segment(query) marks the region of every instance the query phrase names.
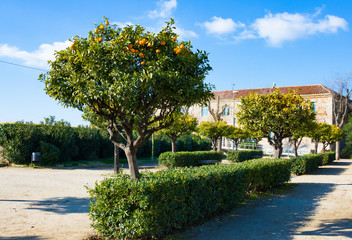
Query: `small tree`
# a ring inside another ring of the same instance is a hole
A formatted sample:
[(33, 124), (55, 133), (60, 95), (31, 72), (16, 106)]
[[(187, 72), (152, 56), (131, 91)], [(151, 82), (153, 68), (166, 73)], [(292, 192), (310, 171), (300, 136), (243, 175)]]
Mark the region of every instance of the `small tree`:
[(323, 131), (323, 135), (322, 133), (321, 141), (323, 145), (323, 150), (321, 151), (325, 152), (328, 145), (330, 145), (334, 143), (335, 142), (340, 141), (343, 137), (343, 132), (340, 128), (335, 125), (332, 125), (328, 124), (322, 129)]
[(308, 137), (312, 138), (312, 141), (313, 139), (315, 143), (315, 147), (314, 152), (317, 153), (318, 153), (318, 146), (320, 142), (322, 142), (324, 135), (328, 135), (329, 133), (329, 127), (330, 125), (326, 123), (313, 122), (311, 126), (310, 125), (310, 130), (308, 133)]
[(235, 147), (236, 152), (238, 150), (238, 146), (240, 143), (240, 142), (249, 137), (249, 135), (248, 131), (245, 130), (238, 127), (232, 126), (228, 126), (227, 130), (226, 137), (232, 140), (233, 140)]
[[(183, 106), (189, 106), (197, 104), (205, 104), (213, 95), (211, 91), (212, 86), (204, 82), (205, 76), (211, 69), (208, 63), (208, 55), (202, 51), (193, 51), (190, 42), (178, 42), (172, 20), (157, 34), (145, 31), (140, 25), (119, 28), (115, 25), (110, 25), (107, 18), (104, 23), (97, 25), (94, 31), (90, 31), (88, 37), (81, 37), (77, 36), (72, 40), (72, 45), (68, 48), (56, 53), (54, 61), (49, 62), (51, 69), (45, 76), (41, 75), (40, 80), (45, 82), (45, 89), (46, 93), (67, 107), (73, 107), (82, 111), (87, 108), (95, 114), (103, 118), (106, 122), (111, 141), (125, 151), (132, 178), (136, 179), (139, 174), (136, 155), (138, 150), (150, 137), (153, 133), (171, 125), (172, 121), (171, 115), (179, 110)], [(119, 134), (124, 139), (125, 143), (118, 141)]]
[(247, 130), (246, 130), (248, 133), (248, 137), (252, 139), (254, 141), (255, 145), (255, 149), (258, 149), (258, 143), (261, 141), (263, 137), (263, 133), (261, 131), (251, 132)]
[(309, 136), (309, 132), (312, 127), (313, 121), (311, 122), (306, 122), (306, 123), (299, 126), (297, 127), (299, 128), (294, 129), (291, 139), (292, 139), (292, 144), (294, 151), (295, 158), (296, 157), (298, 157), (298, 149), (304, 137), (308, 137)]
[(279, 158), (281, 157), (282, 149), (282, 142), (284, 138), (292, 137), (294, 129), (298, 129), (300, 125), (314, 120), (315, 116), (310, 101), (302, 98), (299, 94), (292, 92), (285, 94), (280, 93), (279, 89), (277, 89), (269, 94), (265, 95), (251, 94), (245, 98), (241, 98), (241, 102), (240, 109), (237, 115), (240, 124), (246, 129), (252, 132), (263, 132), (263, 135), (267, 138), (270, 145), (274, 147), (275, 151), (274, 157)]
[[(212, 147), (213, 151), (216, 151), (216, 144), (217, 140), (218, 140), (226, 135), (228, 126), (226, 122), (222, 121), (212, 122), (206, 121), (202, 121), (204, 122), (201, 122), (197, 129), (197, 132), (202, 136), (204, 136), (210, 138), (212, 143)], [(220, 149), (217, 150), (220, 151)]]
[(182, 135), (188, 135), (195, 131), (196, 127), (197, 127), (198, 123), (197, 119), (188, 114), (179, 113), (175, 113), (172, 117), (173, 119), (173, 123), (170, 127), (163, 129), (158, 132), (160, 134), (164, 134), (170, 138), (172, 143), (172, 152), (176, 152), (176, 140)]

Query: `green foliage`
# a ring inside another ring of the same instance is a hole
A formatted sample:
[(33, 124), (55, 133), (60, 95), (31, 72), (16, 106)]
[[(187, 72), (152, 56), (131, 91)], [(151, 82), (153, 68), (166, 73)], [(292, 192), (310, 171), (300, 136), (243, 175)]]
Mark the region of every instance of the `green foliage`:
[(151, 173), (142, 173), (140, 178), (134, 182), (128, 175), (118, 175), (111, 178), (107, 178), (99, 183), (97, 182), (94, 188), (88, 190), (91, 198), (90, 216), (93, 221), (93, 227), (106, 238), (127, 239), (135, 239), (140, 238), (147, 239), (160, 238), (174, 229), (179, 229), (203, 220), (216, 214), (230, 209), (243, 201), (248, 193), (254, 191), (262, 191), (282, 184), (290, 179), (290, 160), (274, 160), (266, 159), (258, 161), (255, 160), (237, 164), (221, 164), (208, 166), (185, 168), (179, 168)]
[(40, 152), (41, 160), (40, 160), (42, 165), (53, 165), (59, 162), (60, 150), (55, 145), (41, 141), (40, 142)]
[(227, 123), (223, 121), (209, 122), (211, 121), (202, 121), (199, 125), (197, 129), (197, 132), (202, 136), (207, 137), (211, 139), (212, 143), (213, 150), (215, 150), (216, 142), (218, 139), (226, 135), (227, 134), (229, 125), (227, 125)]
[(74, 160), (83, 160), (97, 157), (102, 158), (113, 155), (113, 147), (111, 141), (109, 141), (107, 134), (96, 129), (92, 129), (88, 127), (72, 127), (62, 121), (51, 123), (33, 124), (20, 122), (8, 124), (0, 124), (0, 146), (4, 147), (2, 153), (5, 159), (13, 163), (22, 164), (30, 164), (32, 152), (40, 151), (40, 142), (42, 141), (55, 146), (60, 149), (59, 162), (62, 162)]
[(261, 150), (232, 150), (227, 152), (227, 160), (235, 162), (241, 162), (255, 158), (261, 158), (263, 155), (263, 151)]
[(197, 166), (199, 165), (199, 161), (204, 160), (217, 160), (221, 162), (223, 154), (223, 153), (219, 152), (209, 151), (200, 151), (196, 152), (165, 152), (160, 155), (158, 161), (159, 159), (159, 164), (161, 164), (167, 166), (168, 168), (183, 167)]
[(225, 137), (230, 139), (234, 141), (236, 151), (238, 148), (239, 143), (250, 136), (248, 131), (245, 130), (238, 127), (232, 126), (228, 126), (226, 130), (226, 133)]
[[(123, 28), (108, 24), (105, 18), (105, 23), (97, 24), (94, 31), (90, 31), (87, 37), (76, 36), (71, 40), (73, 44), (69, 47), (56, 53), (54, 61), (49, 61), (50, 70), (45, 76), (41, 75), (39, 79), (45, 83), (45, 92), (51, 97), (67, 107), (72, 107), (85, 112), (90, 120), (98, 126), (105, 126), (109, 132), (111, 140), (120, 148), (124, 150), (128, 159), (132, 178), (138, 178), (138, 170), (135, 159), (138, 149), (156, 132), (171, 125), (170, 116), (185, 106), (190, 106), (196, 104), (205, 104), (213, 94), (211, 93), (212, 85), (205, 83), (205, 77), (211, 69), (207, 52), (192, 49), (191, 42), (178, 41), (173, 20), (167, 23), (165, 27), (158, 33), (149, 32), (139, 25), (129, 25)], [(122, 136), (126, 143), (118, 142), (118, 136)]]
[(277, 89), (269, 94), (257, 95), (259, 94), (251, 94), (245, 98), (241, 98), (240, 110), (237, 114), (238, 120), (243, 127), (251, 132), (262, 132), (269, 142), (275, 149), (275, 154), (278, 159), (281, 155), (282, 147), (282, 140), (292, 136), (296, 129), (300, 128), (302, 124), (313, 121), (316, 118), (310, 101), (302, 98), (300, 95), (294, 92), (290, 92), (285, 94), (280, 93), (279, 89)]
[(300, 175), (308, 173), (318, 169), (319, 166), (326, 165), (332, 163), (335, 159), (335, 153), (333, 152), (326, 152), (328, 153), (320, 154), (308, 154), (301, 156), (297, 157), (293, 157), (291, 158), (292, 164), (291, 172), (297, 175)]

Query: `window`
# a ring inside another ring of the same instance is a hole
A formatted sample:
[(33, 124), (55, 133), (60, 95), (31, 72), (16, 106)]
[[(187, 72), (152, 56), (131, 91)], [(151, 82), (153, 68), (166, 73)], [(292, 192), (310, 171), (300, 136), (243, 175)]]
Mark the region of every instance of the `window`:
[(226, 105), (225, 107), (222, 115), (225, 116), (229, 116), (230, 114), (230, 110), (229, 106)]
[(207, 107), (202, 107), (201, 117), (202, 115), (202, 117), (207, 116), (208, 116), (208, 107), (206, 106)]
[(314, 101), (312, 104), (313, 112), (316, 113), (316, 103)]

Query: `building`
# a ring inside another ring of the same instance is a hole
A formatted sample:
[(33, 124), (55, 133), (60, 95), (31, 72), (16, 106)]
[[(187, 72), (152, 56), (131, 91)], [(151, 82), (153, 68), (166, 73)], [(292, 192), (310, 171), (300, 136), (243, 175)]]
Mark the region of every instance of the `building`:
[[(240, 90), (220, 91), (213, 92), (214, 94), (214, 99), (210, 101), (207, 106), (193, 106), (189, 108), (187, 112), (198, 119), (199, 122), (204, 121), (214, 121), (214, 115), (220, 117), (230, 125), (234, 125), (237, 126), (236, 116), (236, 112), (240, 103), (240, 97), (246, 97), (251, 93), (264, 94), (268, 94), (274, 90), (274, 86), (270, 88), (244, 89)], [(316, 112), (316, 121), (330, 124), (334, 124), (333, 109), (333, 104), (334, 96), (336, 96), (336, 92), (320, 84), (315, 85), (298, 86), (284, 87), (279, 87), (281, 93), (287, 93), (292, 90), (300, 94), (303, 98), (308, 99), (313, 103), (315, 114)], [(311, 152), (314, 148), (314, 142), (309, 138), (304, 138), (298, 150), (298, 154), (306, 154)], [(263, 150), (265, 154), (272, 154), (274, 151), (267, 141), (264, 137), (263, 140), (259, 142), (259, 148)], [(283, 147), (283, 154), (293, 154), (293, 148), (289, 139), (285, 139)], [(233, 142), (228, 139), (223, 139), (222, 144), (222, 148), (225, 150), (233, 149)], [(322, 150), (322, 144), (319, 144), (318, 152)]]

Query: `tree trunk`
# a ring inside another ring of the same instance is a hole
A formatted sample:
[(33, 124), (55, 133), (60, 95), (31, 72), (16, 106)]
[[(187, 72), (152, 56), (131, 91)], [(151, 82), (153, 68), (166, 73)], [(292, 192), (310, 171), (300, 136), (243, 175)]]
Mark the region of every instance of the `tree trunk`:
[(114, 146), (114, 174), (118, 174), (119, 172), (119, 149), (117, 145), (115, 143)]
[(212, 150), (215, 151), (216, 151), (216, 139), (212, 139)]
[(274, 150), (275, 148), (274, 157), (275, 158), (281, 158), (282, 150), (282, 145), (275, 145)]
[(293, 140), (294, 155), (296, 157), (298, 157), (298, 151), (297, 140)]
[(336, 153), (335, 158), (336, 160), (340, 160), (340, 141), (339, 141), (337, 142), (336, 143), (336, 152), (335, 155)]
[(319, 153), (318, 152), (318, 146), (319, 142), (316, 141), (315, 144), (315, 154)]
[(233, 143), (235, 144), (235, 149), (237, 152), (238, 148), (238, 142)]
[(139, 174), (138, 166), (137, 163), (137, 159), (136, 155), (137, 153), (137, 149), (134, 147), (129, 147), (127, 146), (124, 150), (126, 155), (130, 171), (131, 178), (135, 180), (136, 179), (138, 178)]
[(176, 144), (176, 139), (175, 138), (171, 138), (172, 146), (172, 152), (176, 152), (176, 145), (175, 142)]
[(222, 139), (223, 138), (219, 138), (218, 141), (217, 151), (220, 152), (221, 151)]

